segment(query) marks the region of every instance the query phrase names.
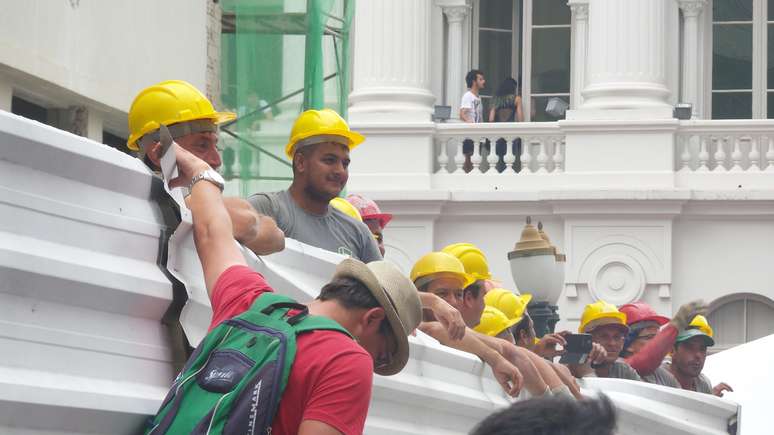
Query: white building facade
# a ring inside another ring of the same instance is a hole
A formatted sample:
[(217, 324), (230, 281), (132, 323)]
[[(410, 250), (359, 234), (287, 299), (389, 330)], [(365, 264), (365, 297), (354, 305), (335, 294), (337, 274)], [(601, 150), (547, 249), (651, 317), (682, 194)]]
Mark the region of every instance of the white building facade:
[[(495, 276), (507, 288), (515, 289), (506, 256), (519, 237), (526, 215), (542, 222), (556, 247), (567, 255), (566, 282), (558, 304), (564, 327), (575, 328), (584, 305), (600, 298), (618, 304), (643, 299), (667, 315), (689, 300), (702, 298), (711, 303), (710, 321), (715, 325), (721, 349), (774, 332), (774, 273), (765, 266), (774, 256), (770, 249), (774, 234), (774, 122), (768, 120), (768, 18), (774, 15), (765, 1), (585, 0), (375, 0), (359, 3), (356, 11), (350, 122), (369, 139), (354, 154), (348, 191), (366, 193), (396, 217), (386, 229), (387, 256), (408, 271), (419, 256), (453, 242), (470, 241), (484, 249)], [(433, 104), (450, 105), (453, 118), (457, 115), (466, 71), (481, 68), (488, 82), (482, 96), (486, 109), (500, 81), (513, 76), (519, 83), (526, 122), (470, 124), (432, 121)], [(674, 119), (674, 104), (692, 103), (692, 120)], [(545, 109), (551, 99), (560, 99), (570, 106), (564, 116)], [(468, 163), (462, 149), (466, 139), (474, 149)]]

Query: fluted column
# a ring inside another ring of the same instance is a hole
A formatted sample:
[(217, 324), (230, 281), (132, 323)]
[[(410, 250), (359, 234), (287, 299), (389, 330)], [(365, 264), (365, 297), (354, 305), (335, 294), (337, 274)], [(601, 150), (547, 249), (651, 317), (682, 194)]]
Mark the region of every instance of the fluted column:
[(572, 35), (571, 96), (570, 100), (571, 108), (576, 108), (582, 106), (582, 91), (585, 86), (588, 31), (588, 11), (589, 9), (588, 0), (571, 0), (567, 2), (570, 7), (572, 15)]
[(700, 79), (699, 56), (698, 18), (706, 4), (706, 0), (679, 0), (679, 6), (683, 13), (683, 41), (682, 78), (681, 102), (691, 103), (693, 105), (692, 118), (702, 118), (703, 111), (700, 102), (700, 98), (702, 81)]
[(584, 100), (582, 109), (618, 110), (623, 109), (644, 109), (650, 118), (671, 117), (671, 106), (666, 102), (670, 92), (666, 86), (667, 30), (667, 0), (591, 0), (589, 10), (589, 32), (586, 86), (582, 93)]
[(368, 0), (357, 4), (354, 29), (353, 90), (349, 97), (350, 107), (350, 119), (355, 122), (384, 121), (429, 121), (435, 98), (429, 90), (430, 70), (430, 18), (431, 0)]
[(451, 106), (452, 118), (459, 118), (459, 106), (465, 85), (463, 74), (463, 63), (462, 58), (464, 50), (462, 44), (463, 31), (462, 24), (471, 7), (465, 4), (449, 5), (441, 3), (441, 5), (448, 24), (447, 55), (447, 61), (446, 66), (447, 72), (446, 95), (446, 103)]

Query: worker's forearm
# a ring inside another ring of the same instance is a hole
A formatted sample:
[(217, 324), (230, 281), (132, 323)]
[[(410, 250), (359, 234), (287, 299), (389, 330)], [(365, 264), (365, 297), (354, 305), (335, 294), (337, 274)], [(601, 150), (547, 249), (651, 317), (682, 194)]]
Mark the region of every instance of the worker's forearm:
[(668, 323), (665, 327), (661, 329), (657, 335), (647, 343), (635, 354), (624, 360), (642, 376), (652, 374), (661, 364), (664, 358), (673, 347), (678, 331), (674, 324)]
[(473, 334), (469, 329), (461, 340), (451, 340), (445, 328), (438, 322), (421, 322), (419, 329), (436, 339), (442, 344), (449, 347), (476, 355), (486, 363), (490, 365), (494, 364), (501, 356), (500, 354), (482, 342)]

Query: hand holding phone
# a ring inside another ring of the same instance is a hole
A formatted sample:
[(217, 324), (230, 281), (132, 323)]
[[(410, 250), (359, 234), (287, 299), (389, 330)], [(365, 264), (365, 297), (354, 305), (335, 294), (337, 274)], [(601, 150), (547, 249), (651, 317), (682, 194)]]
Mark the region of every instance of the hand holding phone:
[(559, 361), (562, 364), (575, 364), (580, 365), (586, 363), (589, 353), (592, 349), (592, 339), (590, 334), (569, 334), (564, 336), (565, 342), (566, 340), (565, 352)]

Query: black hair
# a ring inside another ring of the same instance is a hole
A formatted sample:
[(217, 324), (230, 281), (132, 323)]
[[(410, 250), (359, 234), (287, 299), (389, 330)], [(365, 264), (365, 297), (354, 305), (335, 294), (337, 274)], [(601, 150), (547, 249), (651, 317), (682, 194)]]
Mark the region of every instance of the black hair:
[(317, 299), (321, 301), (335, 300), (346, 309), (354, 309), (363, 308), (367, 309), (381, 307), (379, 303), (368, 288), (361, 282), (353, 278), (345, 277), (339, 277), (326, 284), (321, 290)]
[(508, 408), (490, 415), (476, 426), (470, 435), (613, 435), (616, 425), (616, 413), (613, 404), (604, 394), (600, 394), (599, 398), (577, 401), (566, 397), (554, 396), (521, 401), (515, 403)]
[(483, 72), (479, 70), (475, 69), (471, 69), (466, 75), (465, 79), (467, 87), (467, 88), (471, 88), (477, 77), (479, 75), (483, 76)]
[(529, 336), (528, 331), (530, 324), (530, 316), (525, 312), (521, 320), (517, 323), (511, 327), (511, 332), (513, 335), (515, 340), (518, 341), (520, 337), (520, 334), (523, 330)]
[(307, 145), (299, 147), (294, 151), (292, 161), (291, 163), (293, 175), (295, 176), (297, 172), (296, 161), (296, 156), (301, 155), (308, 159), (310, 152), (314, 149), (316, 144), (311, 145)]
[(518, 83), (515, 79), (509, 77), (504, 80), (498, 87), (495, 93), (495, 96), (517, 95)]
[(479, 297), (481, 290), (484, 284), (483, 280), (477, 280), (466, 287), (463, 292), (463, 297), (467, 295), (467, 294), (471, 294), (476, 299)]

